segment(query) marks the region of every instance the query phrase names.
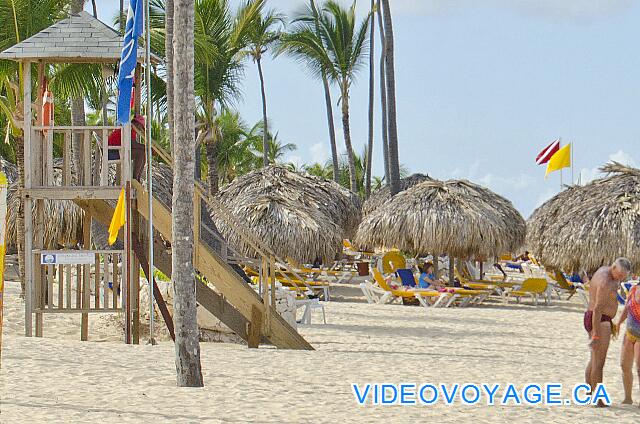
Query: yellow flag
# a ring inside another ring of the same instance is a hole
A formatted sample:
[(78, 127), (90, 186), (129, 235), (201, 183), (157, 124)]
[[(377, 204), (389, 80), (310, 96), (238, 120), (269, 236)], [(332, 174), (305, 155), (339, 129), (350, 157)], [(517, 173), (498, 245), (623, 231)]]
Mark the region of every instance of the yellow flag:
[(567, 145), (558, 150), (550, 159), (548, 162), (545, 177), (550, 173), (561, 169), (566, 168), (571, 166), (571, 144), (567, 144)]
[(125, 191), (122, 187), (117, 203), (111, 222), (109, 228), (109, 237), (108, 241), (110, 245), (114, 244), (117, 239), (118, 233), (120, 229), (124, 225), (126, 221), (125, 204)]

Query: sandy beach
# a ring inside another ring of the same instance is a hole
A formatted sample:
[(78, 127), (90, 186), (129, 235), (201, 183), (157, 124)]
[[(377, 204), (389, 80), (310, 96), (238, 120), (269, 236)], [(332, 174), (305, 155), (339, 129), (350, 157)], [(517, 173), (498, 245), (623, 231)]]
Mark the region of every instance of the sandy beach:
[(328, 302), (326, 306), (328, 325), (321, 324), (317, 314), (312, 325), (301, 327), (301, 332), (317, 350), (313, 352), (276, 350), (268, 347), (252, 350), (235, 344), (201, 343), (205, 389), (176, 389), (173, 345), (165, 341), (154, 347), (146, 345), (128, 346), (122, 343), (111, 315), (91, 319), (92, 342), (79, 342), (79, 317), (68, 315), (46, 317), (44, 339), (22, 337), (22, 304), (17, 283), (7, 283), (4, 340), (2, 360), (0, 423), (28, 422), (263, 422), (421, 422), (427, 418), (442, 422), (636, 422), (640, 416), (637, 406), (621, 407), (622, 387), (618, 363), (621, 342), (613, 342), (605, 372), (605, 383), (615, 405), (605, 411), (586, 406), (499, 406), (473, 405), (357, 406), (350, 383), (512, 383), (522, 386), (529, 383), (558, 382), (569, 388), (582, 381), (587, 352), (579, 301), (555, 301), (548, 307), (493, 303), (471, 308), (430, 309), (397, 305), (371, 305), (364, 303)]

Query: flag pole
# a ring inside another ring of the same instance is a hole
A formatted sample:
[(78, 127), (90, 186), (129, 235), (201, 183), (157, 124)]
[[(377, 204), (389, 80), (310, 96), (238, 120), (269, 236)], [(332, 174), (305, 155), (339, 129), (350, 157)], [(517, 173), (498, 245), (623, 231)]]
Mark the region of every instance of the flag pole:
[(573, 142), (572, 145), (573, 147), (570, 148), (570, 154), (571, 174), (571, 185), (573, 185), (575, 184), (574, 175), (574, 160), (573, 151), (575, 146), (575, 142)]
[(150, 0), (145, 0), (145, 53), (146, 103), (146, 121), (145, 130), (147, 166), (148, 203), (149, 207), (148, 218), (148, 235), (149, 247), (148, 251), (149, 261), (149, 269), (147, 275), (149, 290), (149, 344), (155, 345), (154, 332), (154, 289), (153, 284), (155, 271), (154, 262), (154, 249), (153, 204), (153, 181), (152, 164), (153, 166), (151, 129), (153, 116), (152, 112), (151, 91), (151, 72), (150, 49)]
[[(562, 191), (563, 185), (563, 170), (561, 167), (560, 172), (560, 191)], [(561, 137), (558, 138), (559, 142), (559, 146), (561, 146)]]

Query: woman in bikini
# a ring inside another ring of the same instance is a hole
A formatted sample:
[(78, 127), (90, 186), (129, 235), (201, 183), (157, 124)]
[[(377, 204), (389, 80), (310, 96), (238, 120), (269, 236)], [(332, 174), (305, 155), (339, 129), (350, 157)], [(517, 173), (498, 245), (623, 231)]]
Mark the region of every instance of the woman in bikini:
[(632, 404), (633, 378), (633, 366), (635, 362), (637, 372), (640, 380), (640, 290), (637, 285), (632, 287), (628, 295), (626, 305), (618, 323), (618, 328), (628, 318), (621, 356), (621, 368), (622, 368), (625, 397), (622, 404)]

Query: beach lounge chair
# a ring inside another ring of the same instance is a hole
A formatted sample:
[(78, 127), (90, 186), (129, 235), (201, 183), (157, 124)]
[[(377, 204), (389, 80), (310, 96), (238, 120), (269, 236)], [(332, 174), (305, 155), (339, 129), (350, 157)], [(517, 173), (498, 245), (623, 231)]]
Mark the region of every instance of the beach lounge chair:
[(388, 285), (384, 277), (380, 271), (373, 267), (373, 272), (374, 280), (378, 285), (377, 287), (369, 282), (361, 283), (361, 288), (370, 303), (386, 304), (391, 303), (397, 300), (406, 299), (417, 299), (422, 306), (427, 307), (431, 306), (436, 307), (441, 306), (445, 306), (445, 300), (450, 299), (455, 294), (447, 293), (442, 293), (431, 290), (416, 290), (394, 289)]
[(565, 276), (561, 271), (556, 271), (555, 274), (548, 274), (552, 281), (555, 283), (552, 287), (558, 294), (558, 298), (560, 293), (565, 293), (569, 295), (566, 300), (570, 300), (574, 295), (578, 294), (581, 298), (586, 307), (588, 304), (588, 297), (586, 293), (586, 289), (582, 283), (573, 283), (568, 281)]
[(543, 297), (545, 301), (545, 304), (548, 304), (548, 297), (547, 288), (548, 284), (546, 279), (542, 278), (529, 278), (524, 280), (521, 286), (504, 293), (504, 299), (507, 304), (510, 298), (515, 298), (518, 303), (522, 297), (531, 297), (537, 307), (538, 303), (539, 297)]
[(344, 269), (315, 268), (311, 268), (307, 266), (304, 266), (289, 258), (286, 260), (291, 268), (298, 274), (303, 275), (309, 279), (317, 281), (320, 280), (329, 280), (331, 277), (337, 283), (349, 282), (357, 275), (356, 271)]

